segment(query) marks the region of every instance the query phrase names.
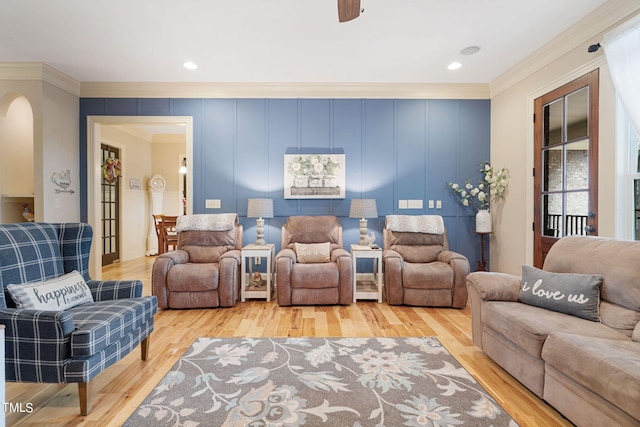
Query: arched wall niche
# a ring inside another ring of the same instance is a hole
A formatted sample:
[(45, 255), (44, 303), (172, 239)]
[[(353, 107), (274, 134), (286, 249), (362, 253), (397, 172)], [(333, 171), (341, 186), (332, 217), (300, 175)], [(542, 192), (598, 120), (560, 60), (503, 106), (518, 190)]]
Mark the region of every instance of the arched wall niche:
[(0, 99), (0, 223), (9, 223), (27, 221), (23, 213), (26, 205), (33, 214), (34, 210), (34, 116), (32, 106), (27, 97), (18, 92), (9, 92)]

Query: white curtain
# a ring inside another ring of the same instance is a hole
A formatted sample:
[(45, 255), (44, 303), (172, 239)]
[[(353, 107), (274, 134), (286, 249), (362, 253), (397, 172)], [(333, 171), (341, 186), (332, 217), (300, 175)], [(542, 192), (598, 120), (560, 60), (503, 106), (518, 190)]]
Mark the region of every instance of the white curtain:
[(640, 135), (640, 19), (637, 17), (629, 22), (605, 34), (602, 44), (616, 90), (629, 117), (636, 131)]

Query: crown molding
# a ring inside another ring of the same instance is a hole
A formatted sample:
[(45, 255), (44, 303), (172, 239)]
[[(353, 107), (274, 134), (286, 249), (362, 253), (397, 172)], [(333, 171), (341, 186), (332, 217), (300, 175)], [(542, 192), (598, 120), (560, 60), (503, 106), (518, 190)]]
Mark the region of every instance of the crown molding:
[(43, 64), (43, 80), (80, 98), (81, 83), (73, 78), (62, 72), (46, 64)]
[(149, 83), (87, 82), (80, 85), (80, 96), (84, 98), (275, 98), (362, 98), (385, 99), (489, 99), (489, 84), (423, 84), (401, 83)]
[(490, 98), (494, 97), (548, 65), (582, 44), (586, 44), (588, 40), (609, 29), (634, 14), (640, 12), (640, 2), (633, 0), (610, 0), (562, 33), (544, 46), (504, 73), (490, 83)]
[(45, 63), (39, 62), (0, 62), (0, 80), (29, 81), (42, 81), (50, 84), (76, 96), (80, 97), (80, 82), (65, 74)]

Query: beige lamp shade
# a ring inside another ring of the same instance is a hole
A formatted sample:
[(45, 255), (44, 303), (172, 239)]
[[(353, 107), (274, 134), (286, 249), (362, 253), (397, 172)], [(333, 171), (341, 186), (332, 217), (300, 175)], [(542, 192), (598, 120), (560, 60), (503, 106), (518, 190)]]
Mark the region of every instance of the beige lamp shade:
[(360, 226), (360, 239), (358, 244), (364, 246), (370, 246), (375, 236), (367, 237), (367, 222), (366, 218), (377, 218), (378, 216), (376, 201), (375, 199), (352, 199), (350, 207), (349, 218), (360, 218), (359, 224)]
[(377, 218), (378, 216), (376, 201), (375, 199), (353, 199), (351, 202), (349, 216), (351, 218)]
[(248, 200), (248, 205), (247, 218), (273, 218), (273, 199), (261, 198), (253, 198)]
[(261, 198), (253, 198), (248, 200), (247, 218), (257, 218), (256, 222), (257, 224), (257, 239), (254, 245), (261, 246), (266, 244), (264, 237), (264, 218), (273, 218), (273, 199)]

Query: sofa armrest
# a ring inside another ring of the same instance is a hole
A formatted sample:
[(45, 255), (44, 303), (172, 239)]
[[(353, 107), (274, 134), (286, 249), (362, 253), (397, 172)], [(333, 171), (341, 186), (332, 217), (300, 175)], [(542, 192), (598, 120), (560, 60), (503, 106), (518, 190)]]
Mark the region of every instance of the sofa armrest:
[(521, 281), (519, 276), (504, 273), (492, 272), (475, 272), (467, 275), (467, 287), (475, 289), (481, 300), (486, 301), (519, 301), (519, 296)]
[(130, 280), (116, 281), (110, 280), (106, 281), (92, 280), (88, 280), (87, 284), (91, 291), (94, 301), (103, 301), (142, 297), (143, 283), (139, 280)]
[(482, 312), (484, 304), (493, 301), (518, 301), (520, 285), (520, 277), (508, 274), (493, 272), (474, 272), (467, 276), (467, 286), (471, 309), (472, 340), (479, 348), (483, 349), (482, 339), (483, 327), (483, 317)]

